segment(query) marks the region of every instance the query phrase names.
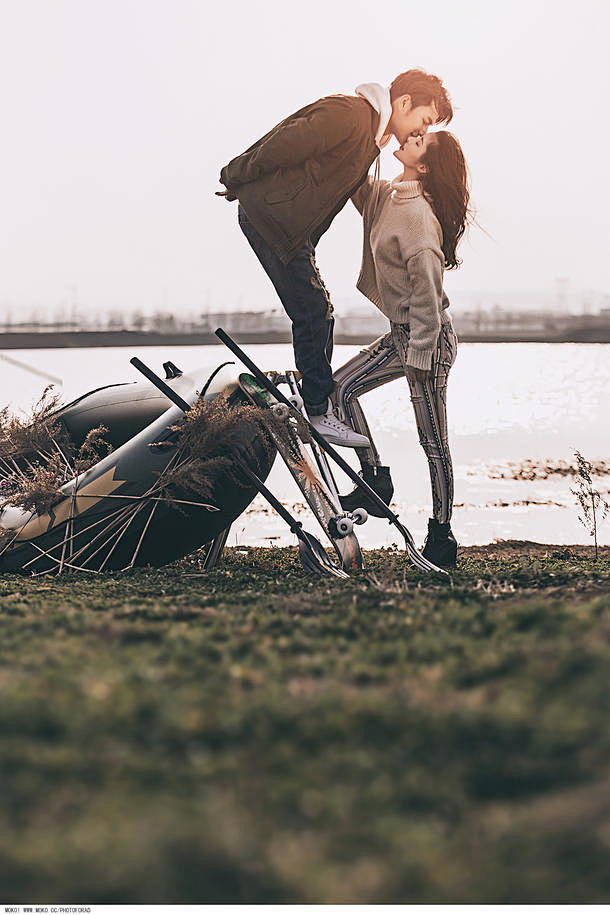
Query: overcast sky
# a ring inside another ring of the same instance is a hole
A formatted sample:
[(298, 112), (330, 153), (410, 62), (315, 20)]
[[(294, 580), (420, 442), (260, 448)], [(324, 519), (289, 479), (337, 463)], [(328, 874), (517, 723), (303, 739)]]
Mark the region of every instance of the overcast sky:
[[(286, 115), (322, 95), (346, 92), (365, 80), (388, 85), (397, 73), (416, 65), (442, 76), (457, 109), (451, 128), (461, 140), (471, 169), (473, 198), (484, 233), (475, 228), (462, 248), (463, 268), (446, 276), (449, 295), (458, 306), (473, 291), (505, 294), (523, 290), (552, 291), (558, 277), (568, 277), (570, 288), (600, 296), (610, 293), (609, 218), (609, 3), (605, 0), (443, 0), (418, 4), (397, 0), (314, 0), (298, 5), (275, 1), (212, 3), (207, 0), (0, 0), (0, 313), (10, 309), (14, 321), (37, 305), (42, 319), (75, 301), (82, 311), (117, 309), (191, 311), (275, 305), (274, 293), (238, 227), (236, 206), (214, 196), (220, 168)], [(361, 247), (361, 224), (355, 209), (348, 204), (319, 245), (317, 261), (339, 308), (361, 298), (355, 290)], [(382, 155), (382, 174), (392, 178), (398, 170), (390, 150)]]

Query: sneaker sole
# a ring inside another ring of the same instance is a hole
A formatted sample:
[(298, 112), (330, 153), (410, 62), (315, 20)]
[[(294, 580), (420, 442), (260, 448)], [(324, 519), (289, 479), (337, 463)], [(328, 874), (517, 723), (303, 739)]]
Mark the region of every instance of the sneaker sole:
[(331, 438), (327, 436), (323, 436), (328, 443), (333, 446), (338, 447), (365, 448), (370, 446), (370, 442), (367, 440), (361, 443), (346, 442), (342, 440), (338, 440)]

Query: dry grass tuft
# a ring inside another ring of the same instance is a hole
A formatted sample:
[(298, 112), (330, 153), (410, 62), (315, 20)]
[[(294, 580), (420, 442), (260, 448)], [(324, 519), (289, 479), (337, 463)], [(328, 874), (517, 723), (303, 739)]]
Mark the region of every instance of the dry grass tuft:
[[(68, 481), (91, 467), (113, 450), (106, 438), (108, 428), (101, 426), (91, 429), (81, 447), (76, 450), (57, 415), (61, 398), (48, 386), (29, 415), (23, 418), (9, 414), (8, 407), (0, 412), (0, 508), (9, 505), (44, 514), (62, 498), (61, 488)], [(176, 449), (176, 457), (170, 469), (162, 474), (158, 487), (170, 498), (178, 493), (194, 493), (198, 500), (210, 498), (220, 474), (237, 486), (247, 485), (234, 460), (238, 454), (245, 463), (257, 465), (261, 456), (255, 452), (255, 442), (261, 439), (270, 458), (276, 450), (267, 427), (283, 427), (268, 411), (248, 404), (230, 405), (225, 398), (218, 397), (211, 401), (200, 400), (171, 430), (176, 434), (154, 446)]]
[(193, 492), (201, 499), (210, 499), (219, 476), (224, 475), (234, 484), (241, 487), (248, 485), (235, 462), (236, 454), (247, 464), (258, 464), (259, 459), (254, 448), (254, 443), (258, 436), (262, 439), (267, 453), (271, 459), (275, 449), (267, 429), (268, 411), (248, 404), (230, 405), (226, 398), (220, 396), (211, 401), (199, 400), (173, 429), (177, 434), (177, 439), (158, 444), (179, 448), (174, 468), (163, 474), (162, 487), (169, 497), (177, 492)]
[(46, 512), (61, 498), (61, 488), (66, 482), (95, 464), (113, 449), (104, 437), (108, 430), (102, 426), (90, 430), (82, 446), (78, 449), (74, 448), (64, 427), (57, 416), (60, 405), (60, 396), (50, 384), (44, 390), (40, 398), (34, 405), (30, 413), (23, 418), (9, 413), (8, 406), (0, 411), (0, 508), (9, 505), (22, 508), (27, 511)]

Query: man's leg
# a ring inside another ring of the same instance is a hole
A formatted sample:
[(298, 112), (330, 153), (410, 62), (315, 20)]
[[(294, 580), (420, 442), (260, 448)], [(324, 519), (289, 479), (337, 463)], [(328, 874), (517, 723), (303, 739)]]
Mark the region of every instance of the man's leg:
[(329, 397), (334, 387), (330, 362), (332, 352), (334, 323), (329, 295), (322, 281), (315, 262), (315, 253), (312, 244), (305, 245), (287, 265), (283, 264), (270, 247), (250, 222), (240, 206), (239, 213), (239, 225), (274, 286), (286, 312), (291, 320), (296, 365), (302, 376), (303, 397), (310, 416), (326, 413)]
[(332, 352), (334, 323), (330, 299), (315, 263), (315, 252), (311, 243), (306, 244), (287, 265), (283, 264), (256, 230), (240, 206), (238, 223), (274, 286), (291, 321), (296, 365), (301, 374), (303, 397), (312, 425), (333, 445), (361, 448), (369, 444), (368, 439), (353, 430), (335, 415), (330, 398), (334, 385), (330, 363)]

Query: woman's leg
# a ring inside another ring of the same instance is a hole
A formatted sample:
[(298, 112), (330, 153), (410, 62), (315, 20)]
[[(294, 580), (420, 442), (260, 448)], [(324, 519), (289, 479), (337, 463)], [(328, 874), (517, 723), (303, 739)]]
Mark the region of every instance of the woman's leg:
[(387, 333), (363, 349), (334, 373), (335, 390), (332, 396), (341, 419), (349, 424), (355, 431), (368, 437), (371, 447), (355, 450), (363, 468), (381, 466), (381, 460), (375, 445), (366, 419), (359, 401), (360, 396), (390, 381), (403, 376), (404, 372), (402, 364), (398, 357), (391, 333)]
[[(381, 465), (381, 460), (373, 441), (359, 398), (363, 394), (385, 383), (403, 376), (402, 364), (397, 356), (391, 334), (388, 333), (364, 349), (334, 373), (335, 390), (333, 396), (338, 414), (358, 432), (368, 437), (371, 446), (355, 449), (361, 464), (361, 476), (386, 504), (390, 503), (394, 490), (389, 467)], [(358, 507), (365, 508), (371, 515), (382, 516), (378, 506), (356, 486), (351, 492), (339, 498), (345, 511), (353, 511)]]
[[(425, 452), (428, 462), (432, 489), (433, 519), (440, 524), (449, 524), (452, 515), (454, 488), (453, 468), (448, 442), (446, 400), (448, 375), (457, 355), (457, 339), (451, 324), (443, 324), (440, 331), (430, 373), (426, 382), (409, 382), (410, 389), (420, 442)], [(392, 334), (396, 350), (406, 372), (406, 361), (409, 338), (408, 326), (392, 324)]]

